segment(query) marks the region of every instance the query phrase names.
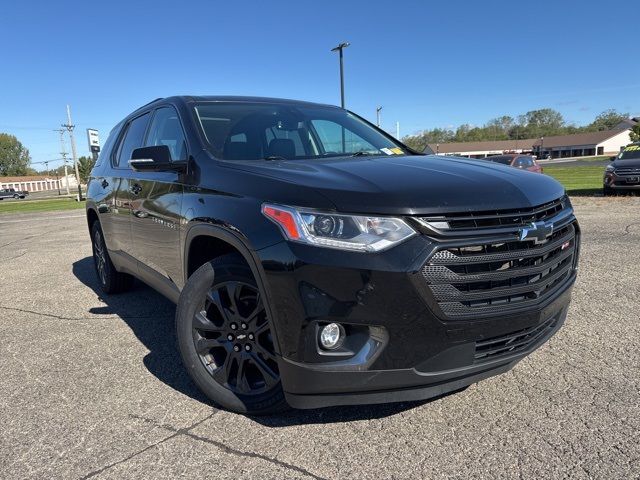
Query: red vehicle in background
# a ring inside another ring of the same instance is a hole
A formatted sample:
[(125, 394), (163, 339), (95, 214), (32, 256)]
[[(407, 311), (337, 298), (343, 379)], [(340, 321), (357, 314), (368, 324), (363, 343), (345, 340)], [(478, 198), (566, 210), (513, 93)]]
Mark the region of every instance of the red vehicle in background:
[(539, 173), (543, 173), (543, 169), (531, 155), (513, 154), (506, 154), (502, 155), (497, 155), (488, 157), (483, 160), (499, 163), (513, 167)]

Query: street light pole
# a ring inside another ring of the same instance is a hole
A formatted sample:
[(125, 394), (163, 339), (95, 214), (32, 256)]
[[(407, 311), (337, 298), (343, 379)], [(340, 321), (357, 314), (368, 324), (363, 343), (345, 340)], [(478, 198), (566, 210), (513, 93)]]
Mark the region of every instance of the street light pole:
[(330, 50), (333, 52), (337, 51), (339, 52), (340, 72), (340, 78), (341, 100), (341, 108), (345, 108), (344, 82), (344, 77), (343, 54), (343, 49), (349, 46), (351, 44), (348, 42), (342, 42), (337, 46)]
[(377, 107), (376, 109), (377, 127), (379, 128), (381, 124), (381, 111), (383, 107), (381, 106)]

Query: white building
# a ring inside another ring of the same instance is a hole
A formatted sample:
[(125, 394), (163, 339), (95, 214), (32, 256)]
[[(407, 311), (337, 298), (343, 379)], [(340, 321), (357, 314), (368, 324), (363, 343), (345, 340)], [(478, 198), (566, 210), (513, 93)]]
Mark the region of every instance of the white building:
[(32, 192), (55, 190), (66, 190), (68, 181), (69, 190), (73, 190), (77, 189), (77, 183), (74, 175), (69, 175), (65, 177), (54, 178), (47, 176), (26, 176), (4, 177), (0, 177), (0, 188), (13, 188), (17, 190), (22, 190)]

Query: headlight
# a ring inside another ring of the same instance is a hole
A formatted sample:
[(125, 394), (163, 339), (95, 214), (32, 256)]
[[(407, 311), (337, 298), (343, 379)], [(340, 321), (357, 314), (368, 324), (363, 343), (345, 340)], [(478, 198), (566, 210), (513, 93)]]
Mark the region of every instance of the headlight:
[(610, 164), (611, 165), (607, 165), (605, 169), (606, 172), (613, 172), (615, 170), (615, 166)]
[(400, 218), (346, 215), (275, 205), (263, 204), (262, 213), (280, 227), (282, 231), (289, 240), (324, 247), (356, 251), (371, 252), (378, 252), (392, 247), (406, 240), (417, 233)]

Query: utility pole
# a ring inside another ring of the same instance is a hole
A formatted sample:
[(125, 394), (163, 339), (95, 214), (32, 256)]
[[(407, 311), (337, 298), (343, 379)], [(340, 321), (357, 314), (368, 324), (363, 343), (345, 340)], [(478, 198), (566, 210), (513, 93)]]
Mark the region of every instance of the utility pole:
[(65, 183), (67, 195), (70, 195), (69, 181), (68, 177), (66, 152), (64, 140), (64, 135), (65, 129), (60, 129), (54, 130), (60, 133), (61, 154), (64, 164)]
[(70, 106), (67, 104), (67, 124), (60, 125), (68, 130), (70, 139), (72, 153), (73, 163), (74, 161), (75, 174), (78, 187), (78, 201), (82, 201), (82, 192), (80, 182), (80, 178), (77, 159), (77, 155), (75, 141), (73, 134), (73, 131), (75, 127), (71, 120)]
[(377, 127), (380, 128), (381, 122), (381, 111), (383, 107), (381, 106), (377, 107), (376, 109)]
[(333, 52), (337, 51), (339, 52), (340, 72), (340, 78), (341, 100), (341, 106), (344, 110), (345, 106), (344, 83), (344, 78), (343, 55), (343, 49), (349, 46), (351, 44), (348, 42), (342, 42), (337, 46), (330, 50)]

